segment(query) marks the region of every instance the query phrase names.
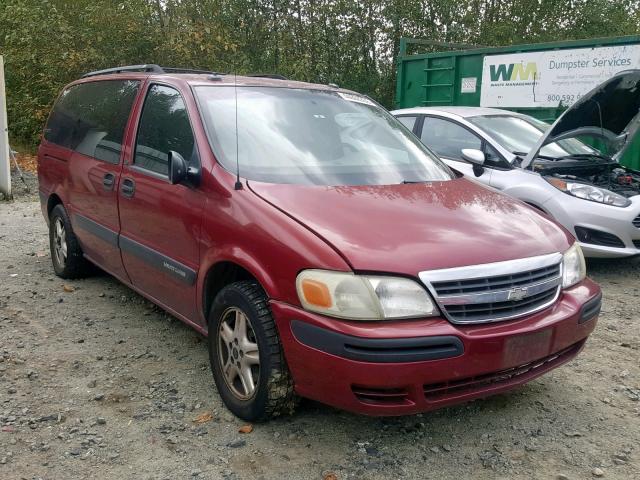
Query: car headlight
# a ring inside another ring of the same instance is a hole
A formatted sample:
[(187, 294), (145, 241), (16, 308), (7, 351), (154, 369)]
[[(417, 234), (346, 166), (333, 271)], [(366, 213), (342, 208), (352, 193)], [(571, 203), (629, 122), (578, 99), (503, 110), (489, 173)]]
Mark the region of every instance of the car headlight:
[(563, 254), (562, 269), (563, 276), (562, 281), (562, 287), (567, 288), (572, 286), (584, 279), (586, 275), (586, 268), (585, 261), (582, 250), (578, 243), (575, 243)]
[(562, 191), (573, 196), (587, 200), (614, 206), (621, 207), (626, 207), (632, 203), (628, 198), (605, 189), (582, 183), (567, 181), (553, 177), (543, 177), (553, 186)]
[(357, 320), (376, 320), (421, 317), (438, 315), (438, 309), (425, 289), (415, 281), (406, 278), (396, 277), (356, 275), (352, 273), (320, 270), (304, 270), (298, 276), (296, 282), (297, 293), (303, 307), (308, 310), (335, 317)]

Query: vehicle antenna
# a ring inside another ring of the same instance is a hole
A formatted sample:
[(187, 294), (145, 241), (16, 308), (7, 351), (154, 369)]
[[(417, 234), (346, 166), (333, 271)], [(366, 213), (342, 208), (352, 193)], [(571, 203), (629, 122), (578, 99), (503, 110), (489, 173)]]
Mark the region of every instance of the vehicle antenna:
[(234, 62), (234, 87), (235, 109), (235, 126), (236, 148), (236, 180), (234, 188), (236, 190), (242, 190), (243, 187), (240, 178), (239, 153), (238, 127), (238, 109), (237, 86), (237, 77), (236, 66)]

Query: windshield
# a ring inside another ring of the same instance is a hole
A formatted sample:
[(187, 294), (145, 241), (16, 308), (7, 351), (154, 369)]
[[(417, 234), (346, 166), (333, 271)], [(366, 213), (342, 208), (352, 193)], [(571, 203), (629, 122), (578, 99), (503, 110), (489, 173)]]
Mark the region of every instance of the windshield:
[[(506, 115), (473, 116), (467, 119), (483, 130), (506, 149), (514, 154), (523, 155), (528, 153), (551, 125), (531, 117), (526, 118)], [(573, 155), (580, 155), (598, 153), (594, 150), (574, 137), (545, 145), (540, 151), (541, 156), (557, 158)]]
[(239, 168), (241, 177), (265, 182), (322, 185), (377, 185), (407, 182), (440, 181), (453, 179), (453, 173), (392, 116), (365, 97), (341, 92), (271, 87), (237, 87), (237, 120), (238, 132), (236, 140), (236, 109), (235, 88), (231, 86), (203, 86), (194, 88), (213, 150), (223, 166), (231, 172), (236, 172), (236, 147), (239, 153)]

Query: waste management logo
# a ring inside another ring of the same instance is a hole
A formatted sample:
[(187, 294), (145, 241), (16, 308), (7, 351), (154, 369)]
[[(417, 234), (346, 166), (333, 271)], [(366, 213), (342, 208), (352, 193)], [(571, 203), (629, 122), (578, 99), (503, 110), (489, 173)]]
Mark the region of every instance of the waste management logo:
[(537, 64), (534, 62), (525, 63), (500, 64), (490, 65), (490, 76), (491, 82), (497, 82), (501, 81), (505, 82), (524, 81), (534, 81), (537, 77)]

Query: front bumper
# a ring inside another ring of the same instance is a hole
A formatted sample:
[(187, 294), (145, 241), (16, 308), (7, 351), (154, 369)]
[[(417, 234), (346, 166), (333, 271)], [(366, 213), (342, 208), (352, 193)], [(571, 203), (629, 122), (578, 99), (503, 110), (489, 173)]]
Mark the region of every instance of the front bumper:
[(523, 384), (577, 356), (595, 326), (600, 304), (600, 288), (588, 279), (562, 293), (556, 304), (540, 312), (517, 320), (481, 325), (454, 325), (441, 318), (406, 321), (364, 322), (345, 322), (310, 313), (288, 304), (272, 301), (271, 305), (280, 334), (289, 368), (298, 394), (345, 410), (371, 415), (398, 415), (418, 413), (499, 393)]
[(615, 207), (581, 199), (572, 196), (559, 191), (543, 204), (543, 208), (574, 235), (576, 235), (576, 226), (603, 232), (614, 235), (620, 239), (625, 246), (609, 246), (583, 242), (579, 242), (586, 257), (603, 258), (613, 258), (631, 256), (640, 254), (640, 229), (633, 224), (634, 220), (640, 217), (640, 195), (631, 198), (631, 205), (624, 208)]

